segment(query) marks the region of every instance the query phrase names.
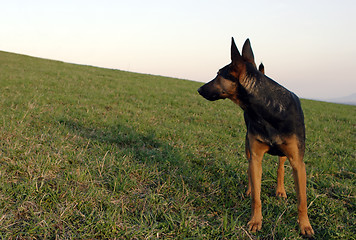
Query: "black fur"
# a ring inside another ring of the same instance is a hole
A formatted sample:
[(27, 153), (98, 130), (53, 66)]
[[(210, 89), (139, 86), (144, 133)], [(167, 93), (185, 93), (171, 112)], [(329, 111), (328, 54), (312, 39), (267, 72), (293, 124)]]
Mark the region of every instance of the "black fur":
[[(299, 99), (296, 95), (262, 73), (256, 69), (256, 65), (249, 61), (254, 61), (253, 51), (249, 52), (244, 47), (243, 52), (248, 54), (245, 57), (245, 73), (243, 77), (233, 76), (236, 71), (236, 66), (232, 63), (220, 69), (216, 78), (199, 88), (198, 91), (203, 97), (211, 101), (228, 98), (232, 99), (235, 102), (244, 110), (244, 117), (248, 133), (260, 136), (262, 141), (270, 146), (269, 154), (282, 156), (286, 155), (277, 146), (281, 144), (281, 139), (295, 134), (299, 141), (299, 147), (304, 153), (305, 131), (303, 113)], [(226, 84), (230, 82), (234, 89), (229, 89), (234, 95), (226, 95), (226, 89), (221, 89), (222, 82)]]
[(198, 89), (198, 92), (205, 98), (211, 101), (228, 98), (240, 106), (244, 111), (244, 117), (247, 130), (246, 139), (246, 155), (249, 161), (248, 175), (249, 183), (247, 194), (251, 194), (251, 205), (252, 209), (251, 214), (251, 219), (248, 224), (251, 231), (261, 230), (262, 224), (262, 215), (260, 193), (262, 173), (262, 163), (263, 155), (267, 153), (280, 156), (277, 177), (277, 186), (276, 195), (286, 197), (284, 186), (284, 168), (285, 156), (288, 158), (292, 166), (298, 200), (298, 220), (302, 234), (311, 237), (314, 233), (307, 216), (306, 177), (305, 165), (303, 161), (305, 146), (305, 130), (303, 113), (299, 99), (296, 95), (265, 75), (262, 63), (257, 70), (249, 39), (246, 40), (241, 55), (240, 54), (233, 39), (232, 38), (231, 53), (231, 63), (220, 70), (215, 78)]

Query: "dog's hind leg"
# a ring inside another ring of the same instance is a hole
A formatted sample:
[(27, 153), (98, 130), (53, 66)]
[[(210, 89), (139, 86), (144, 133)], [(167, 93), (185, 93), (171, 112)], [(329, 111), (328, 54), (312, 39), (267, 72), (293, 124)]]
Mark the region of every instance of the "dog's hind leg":
[(288, 157), (282, 156), (284, 157), (279, 157), (279, 163), (277, 173), (277, 181), (276, 196), (279, 197), (286, 199), (287, 197), (284, 185), (284, 176), (285, 172), (284, 168), (284, 164), (287, 158)]

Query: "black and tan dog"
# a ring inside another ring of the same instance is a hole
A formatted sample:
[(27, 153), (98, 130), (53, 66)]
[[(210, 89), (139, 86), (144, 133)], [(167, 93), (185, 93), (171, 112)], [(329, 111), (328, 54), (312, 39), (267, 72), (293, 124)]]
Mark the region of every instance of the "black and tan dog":
[(219, 70), (217, 76), (211, 81), (202, 86), (198, 91), (205, 99), (212, 101), (228, 98), (240, 106), (244, 111), (244, 117), (247, 129), (246, 140), (246, 153), (249, 163), (248, 173), (249, 183), (247, 194), (251, 194), (252, 204), (252, 209), (251, 218), (248, 224), (250, 231), (254, 232), (261, 229), (262, 225), (262, 216), (260, 195), (261, 189), (262, 165), (262, 159), (265, 153), (279, 156), (279, 165), (277, 173), (277, 186), (276, 195), (282, 197), (286, 198), (286, 193), (284, 187), (284, 163), (287, 157), (292, 166), (298, 201), (298, 221), (302, 235), (312, 236), (314, 233), (309, 221), (307, 213), (306, 180), (306, 172), (303, 160), (305, 148), (305, 133), (304, 118), (300, 102), (297, 96), (271, 79), (264, 75), (263, 65), (257, 70), (249, 39), (244, 43), (241, 56), (240, 54), (233, 39), (232, 38), (231, 53), (231, 63)]

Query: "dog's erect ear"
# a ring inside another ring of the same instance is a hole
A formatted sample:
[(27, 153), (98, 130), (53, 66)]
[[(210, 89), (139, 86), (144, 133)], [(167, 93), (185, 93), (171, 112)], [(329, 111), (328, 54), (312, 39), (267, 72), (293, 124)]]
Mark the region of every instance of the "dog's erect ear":
[(231, 52), (231, 59), (233, 64), (237, 64), (243, 61), (243, 59), (238, 50), (233, 37), (232, 36)]
[(251, 46), (250, 41), (251, 40), (247, 39), (244, 44), (243, 46), (242, 53), (242, 57), (243, 57), (245, 61), (252, 63), (256, 69), (256, 66), (254, 58), (254, 54), (253, 54)]
[(259, 66), (259, 71), (264, 74), (265, 74), (264, 64), (263, 66), (262, 62)]

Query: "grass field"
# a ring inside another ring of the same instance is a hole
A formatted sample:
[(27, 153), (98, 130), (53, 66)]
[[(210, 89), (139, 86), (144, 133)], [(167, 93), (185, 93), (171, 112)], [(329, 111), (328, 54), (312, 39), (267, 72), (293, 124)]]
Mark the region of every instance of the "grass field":
[[(288, 199), (284, 200), (275, 198), (277, 159), (268, 155), (264, 157), (262, 186), (263, 222), (262, 231), (253, 234), (248, 232), (247, 223), (250, 216), (250, 199), (244, 195), (247, 185), (247, 161), (244, 155), (245, 128), (241, 110), (230, 101), (208, 102), (197, 94), (196, 89), (202, 84), (194, 82), (65, 63), (0, 52), (0, 238), (5, 239), (300, 239), (297, 218), (296, 196), (289, 163), (286, 164), (286, 188)], [(305, 100), (301, 100), (306, 119), (307, 141), (306, 158), (309, 216), (316, 234), (314, 239), (355, 239), (356, 133), (356, 107)]]

